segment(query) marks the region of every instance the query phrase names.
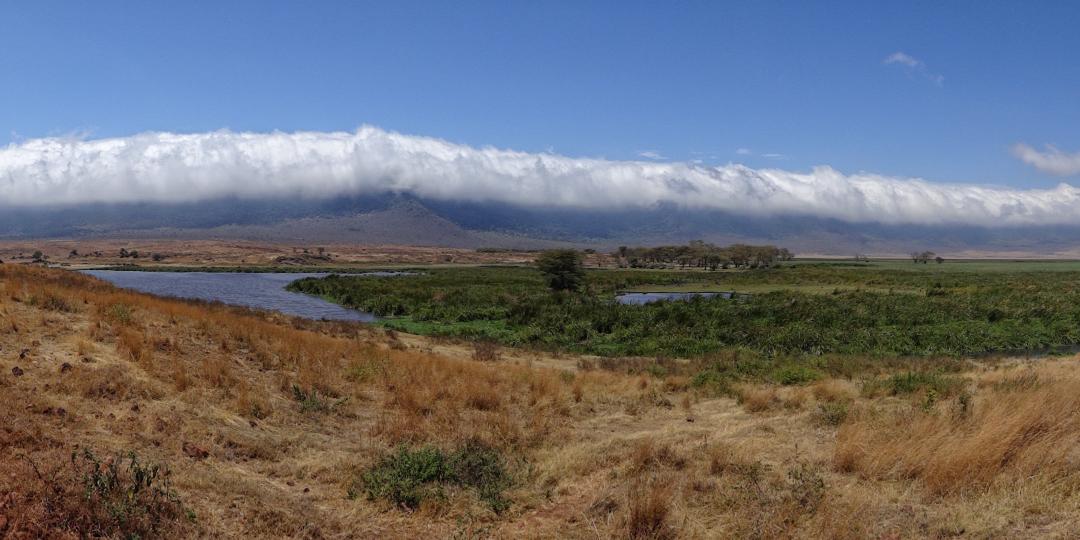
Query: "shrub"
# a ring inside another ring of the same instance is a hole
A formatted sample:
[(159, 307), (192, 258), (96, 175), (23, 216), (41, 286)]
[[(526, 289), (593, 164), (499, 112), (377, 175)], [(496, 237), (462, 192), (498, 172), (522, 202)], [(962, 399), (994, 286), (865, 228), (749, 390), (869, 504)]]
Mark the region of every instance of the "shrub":
[(815, 418), (821, 425), (838, 426), (844, 422), (847, 418), (849, 413), (849, 403), (846, 401), (833, 401), (829, 402), (820, 403)]
[(44, 512), (38, 525), (44, 530), (65, 530), (84, 538), (142, 538), (163, 536), (166, 530), (176, 531), (184, 525), (184, 521), (193, 521), (195, 516), (184, 508), (178, 496), (170, 486), (168, 469), (159, 465), (142, 463), (133, 452), (120, 453), (102, 461), (89, 449), (71, 452), (69, 463), (50, 471), (39, 471), (37, 464), (28, 459), (37, 477), (43, 483), (40, 495)]
[(820, 379), (822, 376), (821, 372), (808, 366), (800, 364), (789, 364), (781, 367), (775, 371), (773, 377), (779, 384), (786, 385), (800, 385), (809, 383)]
[(449, 455), (439, 448), (429, 446), (413, 449), (403, 446), (394, 453), (383, 457), (378, 463), (362, 475), (362, 485), (370, 499), (383, 498), (406, 508), (417, 509), (424, 500), (445, 498), (444, 487), (456, 486), (474, 489), (480, 500), (498, 514), (509, 507), (509, 503), (502, 494), (512, 483), (501, 457), (497, 451), (477, 441), (470, 441)]
[(130, 307), (124, 304), (113, 304), (108, 307), (105, 312), (105, 317), (112, 322), (116, 324), (126, 325), (131, 323), (132, 319), (132, 312)]
[(450, 473), (445, 454), (439, 448), (425, 447), (413, 450), (401, 446), (396, 453), (385, 457), (377, 464), (363, 475), (362, 482), (370, 499), (385, 498), (398, 505), (413, 509), (418, 508), (423, 500), (435, 497), (442, 498), (441, 484), (449, 479)]
[(499, 347), (496, 343), (489, 341), (473, 341), (473, 352), (472, 356), (473, 360), (485, 362), (495, 362), (501, 360), (501, 352)]
[(672, 489), (668, 486), (657, 481), (648, 482), (638, 479), (631, 483), (628, 490), (627, 499), (626, 537), (632, 539), (662, 540), (676, 537), (675, 530), (668, 521), (671, 508)]
[(299, 403), (301, 412), (330, 412), (346, 402), (348, 397), (342, 398), (336, 401), (331, 401), (328, 399), (320, 396), (317, 389), (313, 388), (309, 391), (303, 390), (299, 385), (293, 384), (292, 387), (293, 399)]
[(920, 390), (928, 392), (932, 391), (935, 397), (944, 397), (953, 395), (963, 387), (965, 381), (961, 377), (953, 376), (931, 371), (910, 371), (903, 373), (895, 374), (888, 378), (868, 381), (864, 387), (864, 394), (871, 396), (883, 393), (896, 396), (912, 394)]

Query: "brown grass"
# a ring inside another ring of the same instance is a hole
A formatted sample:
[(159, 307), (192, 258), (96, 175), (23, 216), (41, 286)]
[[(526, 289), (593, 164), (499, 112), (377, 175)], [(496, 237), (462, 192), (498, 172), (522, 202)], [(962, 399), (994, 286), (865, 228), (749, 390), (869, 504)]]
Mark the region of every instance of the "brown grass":
[[(1080, 447), (1080, 370), (1074, 361), (1046, 361), (1034, 366), (989, 366), (968, 374), (971, 391), (925, 404), (917, 398), (858, 395), (859, 381), (823, 380), (804, 388), (747, 384), (736, 387), (738, 400), (698, 394), (691, 381), (693, 362), (671, 359), (588, 361), (603, 368), (573, 372), (578, 359), (504, 349), (500, 363), (472, 360), (472, 346), (386, 333), (358, 325), (304, 321), (239, 309), (151, 297), (119, 290), (85, 276), (47, 269), (0, 264), (0, 393), (8, 405), (0, 422), (0, 537), (77, 537), (84, 529), (47, 512), (48, 490), (22, 456), (30, 457), (43, 471), (59, 471), (72, 450), (89, 448), (104, 456), (128, 451), (170, 468), (172, 486), (196, 521), (160, 518), (164, 536), (240, 537), (426, 537), (845, 538), (1066, 536), (1080, 525), (1080, 488), (1075, 449)], [(470, 490), (447, 488), (442, 499), (409, 513), (355, 491), (367, 469), (401, 445), (454, 449), (473, 440), (497, 451), (515, 481), (504, 491), (511, 507), (497, 515)], [(813, 421), (825, 404), (852, 410), (843, 422)], [(29, 298), (63, 297), (71, 310), (56, 309)], [(669, 372), (663, 379), (644, 372), (655, 363)], [(311, 400), (297, 401), (294, 386)]]
[(1065, 378), (1054, 378), (1040, 385), (992, 386), (978, 398), (962, 397), (943, 403), (928, 411), (914, 409), (863, 419), (844, 426), (839, 431), (834, 464), (840, 470), (857, 473), (868, 478), (916, 478), (933, 494), (942, 496), (984, 490), (999, 482), (1013, 482), (1038, 476), (1051, 477), (1063, 483), (1080, 487), (1080, 468), (1075, 459), (1080, 437), (1080, 378), (1073, 374)]

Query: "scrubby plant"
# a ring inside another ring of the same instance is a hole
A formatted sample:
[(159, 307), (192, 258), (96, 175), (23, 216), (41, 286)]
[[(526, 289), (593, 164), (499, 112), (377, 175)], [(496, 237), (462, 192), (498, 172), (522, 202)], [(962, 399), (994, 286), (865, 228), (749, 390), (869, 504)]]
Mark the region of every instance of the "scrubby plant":
[(385, 456), (362, 475), (360, 483), (370, 499), (383, 498), (405, 508), (416, 509), (426, 500), (441, 499), (446, 496), (446, 488), (452, 486), (468, 488), (474, 490), (478, 498), (495, 512), (503, 512), (510, 504), (502, 494), (512, 483), (500, 454), (492, 448), (477, 441), (469, 441), (451, 453), (432, 446), (413, 448), (402, 446), (395, 452)]
[(335, 400), (330, 399), (324, 396), (320, 396), (316, 388), (305, 390), (295, 383), (291, 387), (294, 400), (299, 403), (301, 412), (314, 412), (323, 413), (332, 411), (344, 404), (348, 400), (348, 396)]

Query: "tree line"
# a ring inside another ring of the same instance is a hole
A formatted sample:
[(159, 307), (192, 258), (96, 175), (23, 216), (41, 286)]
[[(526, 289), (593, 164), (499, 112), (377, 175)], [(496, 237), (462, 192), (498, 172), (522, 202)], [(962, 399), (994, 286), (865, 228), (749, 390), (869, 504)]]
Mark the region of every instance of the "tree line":
[(681, 268), (703, 268), (711, 270), (733, 268), (762, 268), (772, 266), (778, 262), (791, 260), (794, 256), (788, 249), (770, 245), (735, 244), (727, 246), (719, 246), (696, 239), (685, 245), (677, 245), (646, 247), (632, 247), (622, 246), (613, 254), (619, 258), (621, 266), (627, 266), (633, 268), (649, 268), (677, 266)]

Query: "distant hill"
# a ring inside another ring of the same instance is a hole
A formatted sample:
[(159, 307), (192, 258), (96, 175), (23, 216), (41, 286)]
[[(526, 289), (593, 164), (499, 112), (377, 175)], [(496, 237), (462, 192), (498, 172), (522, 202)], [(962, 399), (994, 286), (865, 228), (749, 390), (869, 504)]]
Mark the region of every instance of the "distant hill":
[(1080, 226), (990, 228), (969, 226), (923, 226), (856, 223), (802, 216), (750, 217), (715, 211), (691, 210), (668, 204), (621, 210), (585, 210), (561, 207), (528, 207), (497, 203), (422, 199), (406, 194), (385, 193), (374, 195), (315, 199), (219, 200), (179, 204), (97, 204), (72, 207), (0, 208), (0, 238), (122, 237), (250, 239), (264, 241), (284, 241), (398, 244), (475, 248), (479, 247), (538, 248), (565, 245), (610, 248), (620, 245), (679, 243), (697, 238), (716, 243), (744, 242), (781, 244), (798, 253), (845, 255), (857, 253), (902, 255), (910, 251), (928, 249), (943, 253), (969, 252), (1044, 255), (1074, 251), (1080, 244)]

